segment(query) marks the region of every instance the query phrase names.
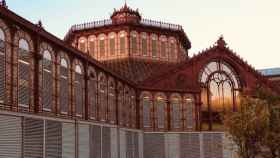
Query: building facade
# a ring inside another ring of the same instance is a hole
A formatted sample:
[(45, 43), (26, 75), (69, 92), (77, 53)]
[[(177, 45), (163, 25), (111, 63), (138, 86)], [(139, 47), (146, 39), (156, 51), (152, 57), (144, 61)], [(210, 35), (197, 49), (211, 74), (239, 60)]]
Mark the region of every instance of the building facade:
[[(230, 50), (222, 37), (211, 47), (190, 58), (188, 54), (191, 44), (182, 26), (143, 19), (139, 12), (130, 8), (126, 5), (112, 14), (111, 19), (72, 26), (64, 40), (59, 39), (45, 30), (41, 23), (33, 24), (10, 10), (3, 1), (0, 7), (0, 133), (0, 157), (57, 158), (57, 157), (70, 158), (183, 158), (187, 157), (198, 158), (203, 157), (207, 158), (232, 157), (231, 153), (226, 144), (227, 140), (223, 132), (221, 114), (229, 110), (234, 111), (238, 110), (240, 94), (251, 95), (260, 86), (272, 88), (273, 84), (264, 76), (236, 54)], [(273, 91), (279, 92), (278, 88), (274, 86)]]

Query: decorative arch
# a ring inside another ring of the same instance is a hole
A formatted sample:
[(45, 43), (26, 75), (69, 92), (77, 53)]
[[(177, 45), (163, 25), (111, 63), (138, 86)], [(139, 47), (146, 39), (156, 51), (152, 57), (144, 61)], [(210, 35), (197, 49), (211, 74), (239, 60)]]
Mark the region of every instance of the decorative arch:
[(14, 60), (17, 61), (17, 66), (14, 67), (15, 71), (18, 75), (17, 74), (17, 79), (15, 82), (17, 86), (16, 88), (17, 92), (17, 102), (19, 107), (21, 111), (28, 111), (29, 108), (33, 106), (33, 92), (32, 94), (33, 86), (34, 74), (32, 70), (34, 66), (34, 61), (32, 57), (32, 53), (34, 52), (34, 48), (33, 43), (29, 34), (23, 31), (20, 30), (16, 32), (14, 39), (14, 44), (17, 48), (15, 53), (14, 54)]
[(167, 103), (166, 105), (167, 99), (167, 98), (165, 94), (163, 93), (156, 93), (154, 97), (154, 116), (156, 119), (156, 127), (159, 129), (164, 129), (166, 126), (166, 111)]
[(97, 86), (98, 88), (97, 81), (97, 76), (96, 72), (94, 68), (90, 66), (88, 70), (88, 97), (89, 111), (89, 115), (90, 119), (96, 120), (98, 115), (98, 102), (97, 94), (98, 96)]
[(138, 43), (137, 45), (138, 41), (138, 33), (135, 31), (131, 31), (130, 35), (130, 39), (131, 51), (132, 54), (138, 54)]
[(191, 94), (185, 94), (183, 98), (183, 104), (184, 122), (185, 120), (184, 124), (186, 129), (189, 130), (194, 128), (195, 116), (195, 103), (194, 96)]
[(106, 55), (106, 41), (107, 39), (105, 34), (100, 34), (98, 37), (98, 50), (99, 54), (98, 52), (99, 56), (97, 57), (104, 58)]
[(88, 42), (88, 47), (89, 55), (93, 58), (97, 57), (96, 56), (96, 43), (97, 39), (95, 35), (91, 35), (90, 37), (89, 35)]
[(109, 95), (108, 98), (108, 114), (110, 123), (114, 124), (116, 121), (116, 88), (114, 79), (111, 77), (109, 78), (108, 95)]
[(173, 93), (172, 95), (171, 93), (170, 100), (171, 107), (170, 105), (171, 117), (171, 125), (172, 129), (178, 129), (182, 128), (182, 123), (183, 113), (182, 115), (183, 108), (182, 103), (182, 99), (181, 95), (177, 93)]
[(131, 100), (130, 95), (130, 91), (129, 87), (125, 85), (124, 88), (124, 102), (122, 106), (122, 118), (124, 121), (125, 126), (127, 126), (128, 128), (129, 124), (129, 114), (131, 109), (130, 108), (130, 100), (131, 102), (130, 98)]
[(70, 66), (71, 64), (69, 59), (66, 53), (64, 52), (60, 52), (58, 58), (58, 64), (59, 62), (58, 71), (59, 79), (58, 83), (58, 87), (59, 95), (58, 93), (59, 99), (59, 108), (58, 108), (61, 114), (67, 114), (71, 111), (70, 102), (70, 87), (71, 82), (70, 73)]
[(151, 56), (155, 58), (159, 56), (158, 53), (158, 36), (156, 34), (152, 34), (151, 37)]
[(167, 37), (163, 35), (161, 36), (160, 37), (160, 57), (162, 58), (166, 58), (168, 53), (167, 45), (168, 41), (167, 43)]
[(110, 32), (108, 36), (109, 42), (108, 40), (109, 44), (109, 49), (108, 47), (109, 51), (110, 56), (114, 56), (116, 53), (116, 38), (117, 36), (115, 32), (111, 32), (111, 34)]
[(99, 119), (102, 121), (106, 121), (107, 117), (107, 112), (106, 112), (108, 104), (108, 100), (107, 98), (108, 94), (107, 87), (108, 87), (107, 82), (107, 78), (103, 72), (99, 72), (98, 79), (98, 99), (99, 115)]
[(237, 108), (237, 101), (239, 93), (241, 87), (239, 78), (235, 70), (226, 62), (222, 60), (213, 60), (208, 63), (201, 71), (199, 77), (199, 82), (201, 83), (202, 95), (201, 93), (202, 103), (202, 129), (207, 130), (223, 130), (222, 119), (221, 115), (227, 111), (235, 111)]
[(10, 102), (10, 93), (9, 88), (7, 85), (11, 82), (9, 78), (7, 78), (11, 72), (11, 67), (12, 65), (8, 63), (11, 63), (11, 47), (9, 43), (11, 42), (11, 39), (10, 30), (7, 26), (4, 21), (0, 19), (0, 66), (1, 64), (0, 71), (0, 104), (3, 103), (9, 104)]
[(88, 42), (86, 37), (80, 37), (78, 41), (78, 46), (79, 50), (80, 50), (86, 53), (88, 49), (87, 48), (87, 44)]
[(40, 44), (40, 54), (41, 54), (43, 58), (40, 62), (40, 85), (41, 89), (40, 93), (41, 93), (40, 97), (40, 101), (42, 106), (43, 111), (47, 111), (49, 112), (54, 110), (54, 106), (53, 108), (54, 103), (54, 99), (55, 87), (55, 83), (54, 79), (55, 75), (54, 56), (54, 52), (51, 46), (48, 44), (44, 42)]
[(127, 45), (126, 42), (127, 44), (126, 40), (127, 36), (127, 32), (123, 30), (122, 32), (121, 30), (118, 34), (119, 40), (118, 38), (119, 42), (119, 47), (118, 45), (119, 53), (120, 55), (125, 54), (126, 54)]
[(177, 51), (176, 38), (172, 37), (169, 37), (168, 40), (168, 50), (169, 58), (172, 59), (176, 59), (177, 57)]
[(143, 56), (147, 56), (148, 54), (148, 36), (146, 32), (143, 32), (140, 34), (141, 38), (140, 36), (141, 40), (140, 44), (141, 42), (141, 51)]
[(129, 118), (131, 127), (135, 128), (136, 126), (136, 122), (137, 118), (136, 113), (137, 112), (136, 105), (136, 93), (134, 89), (131, 89), (130, 92), (130, 106), (129, 110), (130, 108)]
[(75, 59), (73, 63), (73, 69), (74, 67), (73, 76), (73, 95), (75, 108), (76, 116), (81, 117), (83, 116), (85, 109), (85, 100), (84, 83), (85, 85), (84, 78), (84, 69), (82, 64), (80, 60)]
[(152, 103), (153, 99), (152, 94), (149, 92), (143, 91), (145, 92), (142, 92), (140, 96), (142, 116), (141, 119), (142, 117), (142, 126), (145, 128), (150, 128), (154, 127), (152, 125), (152, 117), (153, 105), (153, 101)]
[(122, 126), (125, 124), (125, 120), (124, 120), (122, 115), (123, 113), (123, 104), (125, 103), (124, 100), (124, 88), (123, 84), (119, 82), (117, 87), (118, 93), (118, 115), (119, 125)]

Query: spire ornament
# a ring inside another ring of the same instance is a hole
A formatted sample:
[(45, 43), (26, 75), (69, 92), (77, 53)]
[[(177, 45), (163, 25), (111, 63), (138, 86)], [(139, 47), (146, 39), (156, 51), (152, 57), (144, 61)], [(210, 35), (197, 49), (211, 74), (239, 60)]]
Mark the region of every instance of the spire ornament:
[(216, 43), (218, 47), (218, 48), (222, 49), (226, 48), (227, 43), (225, 41), (223, 36), (222, 34)]
[(1, 0), (0, 2), (0, 6), (5, 7), (3, 8), (8, 8), (6, 1), (7, 0)]

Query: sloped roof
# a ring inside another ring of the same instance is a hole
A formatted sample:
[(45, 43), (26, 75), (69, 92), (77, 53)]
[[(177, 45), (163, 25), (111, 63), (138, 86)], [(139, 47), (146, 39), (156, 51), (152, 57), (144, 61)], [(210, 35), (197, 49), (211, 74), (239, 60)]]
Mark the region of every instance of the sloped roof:
[(158, 61), (147, 60), (141, 59), (125, 58), (123, 59), (117, 59), (105, 61), (102, 62), (106, 67), (130, 81), (135, 83), (139, 83), (155, 75), (158, 75), (170, 70), (178, 65), (178, 63), (174, 63)]

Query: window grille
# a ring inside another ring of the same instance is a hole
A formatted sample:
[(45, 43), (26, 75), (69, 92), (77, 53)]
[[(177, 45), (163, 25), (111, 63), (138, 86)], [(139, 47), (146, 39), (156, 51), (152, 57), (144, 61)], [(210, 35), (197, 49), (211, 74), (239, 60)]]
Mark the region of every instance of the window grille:
[(69, 74), (68, 74), (69, 72), (67, 63), (65, 59), (61, 59), (60, 72), (60, 92), (59, 96), (60, 100), (60, 109), (62, 114), (67, 114), (68, 112), (69, 96)]
[(47, 51), (45, 51), (43, 55), (42, 68), (42, 97), (43, 109), (47, 111), (50, 111), (52, 107), (52, 98), (53, 86), (52, 69), (52, 62), (50, 53)]

